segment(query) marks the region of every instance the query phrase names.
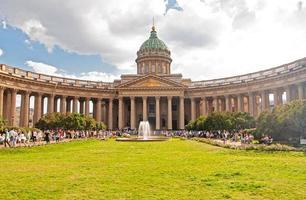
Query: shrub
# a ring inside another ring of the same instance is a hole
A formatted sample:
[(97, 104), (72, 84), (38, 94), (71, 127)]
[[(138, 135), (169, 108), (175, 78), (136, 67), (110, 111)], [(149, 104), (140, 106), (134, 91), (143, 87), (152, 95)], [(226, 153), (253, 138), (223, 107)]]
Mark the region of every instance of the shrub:
[(281, 144), (273, 144), (269, 145), (259, 144), (245, 144), (240, 146), (229, 144), (224, 144), (223, 142), (219, 142), (215, 140), (211, 139), (203, 138), (195, 138), (191, 139), (193, 140), (216, 146), (226, 148), (232, 149), (247, 150), (267, 151), (297, 151), (301, 150), (287, 145)]
[(282, 105), (278, 106), (271, 111), (266, 111), (261, 113), (257, 120), (257, 126), (258, 132), (262, 134), (271, 135), (275, 140), (297, 141), (302, 136), (306, 136), (306, 100), (296, 100), (298, 101), (293, 101), (287, 104)]

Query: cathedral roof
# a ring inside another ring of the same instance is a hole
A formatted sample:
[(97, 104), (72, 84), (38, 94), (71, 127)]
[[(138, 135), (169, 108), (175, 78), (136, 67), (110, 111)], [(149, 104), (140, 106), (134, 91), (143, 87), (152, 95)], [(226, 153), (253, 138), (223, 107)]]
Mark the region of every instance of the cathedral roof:
[(141, 45), (140, 50), (140, 51), (145, 50), (167, 50), (168, 52), (168, 48), (164, 42), (157, 37), (157, 33), (154, 26), (153, 25), (149, 39), (147, 40)]

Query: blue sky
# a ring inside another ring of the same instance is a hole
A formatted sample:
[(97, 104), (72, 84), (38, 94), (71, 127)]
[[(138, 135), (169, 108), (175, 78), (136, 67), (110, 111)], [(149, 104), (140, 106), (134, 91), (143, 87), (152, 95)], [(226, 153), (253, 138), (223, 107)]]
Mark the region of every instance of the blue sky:
[(78, 0), (46, 0), (42, 1), (32, 0), (23, 1), (13, 0), (1, 0), (0, 17), (2, 24), (0, 28), (0, 62), (27, 70), (59, 76), (102, 81), (112, 81), (122, 74), (131, 73), (136, 73), (136, 52), (144, 41), (149, 37), (152, 20), (154, 15), (159, 38), (165, 42), (171, 51), (173, 73), (182, 73), (184, 77), (194, 80), (202, 80), (243, 74), (269, 68), (296, 60), (306, 56), (306, 0), (225, 0), (158, 0), (154, 1), (144, 0), (116, 0), (112, 1), (102, 0), (90, 0), (86, 1)]
[[(96, 72), (102, 72), (107, 74), (120, 75), (115, 65), (109, 62), (105, 62), (102, 55), (98, 53), (88, 53), (84, 54), (68, 50), (70, 49), (64, 49), (57, 45), (54, 45), (50, 51), (44, 44), (39, 41), (32, 40), (23, 30), (15, 26), (11, 26), (7, 20), (7, 16), (2, 16), (2, 25), (0, 29), (0, 47), (1, 51), (0, 62), (9, 65), (28, 70), (33, 71), (33, 66), (29, 65), (29, 62), (45, 64), (51, 66), (56, 66), (57, 72), (61, 75), (68, 75), (66, 76), (74, 75), (77, 77), (85, 73)], [(181, 11), (183, 10), (178, 4), (176, 0), (164, 0), (165, 6), (165, 15), (170, 9)], [(43, 70), (38, 72), (44, 72)]]
[(0, 63), (4, 63), (10, 65), (22, 68), (28, 70), (33, 70), (25, 62), (30, 60), (38, 62), (47, 63), (51, 65), (57, 66), (63, 69), (68, 72), (72, 72), (76, 74), (83, 72), (95, 71), (103, 69), (104, 72), (114, 72), (115, 67), (111, 64), (103, 62), (103, 58), (99, 54), (87, 55), (82, 55), (77, 53), (71, 52), (66, 51), (56, 45), (50, 53), (44, 45), (36, 41), (30, 41), (30, 38), (23, 32), (20, 29), (12, 27), (9, 24), (4, 27), (0, 28), (0, 47), (3, 51), (3, 55), (0, 58)]

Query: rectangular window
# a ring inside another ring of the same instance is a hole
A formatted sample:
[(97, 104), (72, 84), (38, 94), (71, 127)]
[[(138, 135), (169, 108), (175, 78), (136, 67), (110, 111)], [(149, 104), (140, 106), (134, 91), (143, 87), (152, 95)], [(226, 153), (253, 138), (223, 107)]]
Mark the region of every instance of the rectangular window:
[(149, 113), (155, 113), (155, 104), (149, 104)]

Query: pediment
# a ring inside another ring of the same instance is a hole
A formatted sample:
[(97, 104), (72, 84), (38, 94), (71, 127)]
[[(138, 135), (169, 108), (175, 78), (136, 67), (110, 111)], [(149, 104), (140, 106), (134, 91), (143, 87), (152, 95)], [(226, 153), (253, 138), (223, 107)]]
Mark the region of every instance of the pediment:
[(119, 88), (133, 89), (136, 88), (149, 88), (147, 89), (156, 88), (182, 88), (187, 87), (184, 85), (168, 79), (154, 75), (146, 75), (148, 76), (140, 77), (138, 78), (119, 85), (116, 87)]

